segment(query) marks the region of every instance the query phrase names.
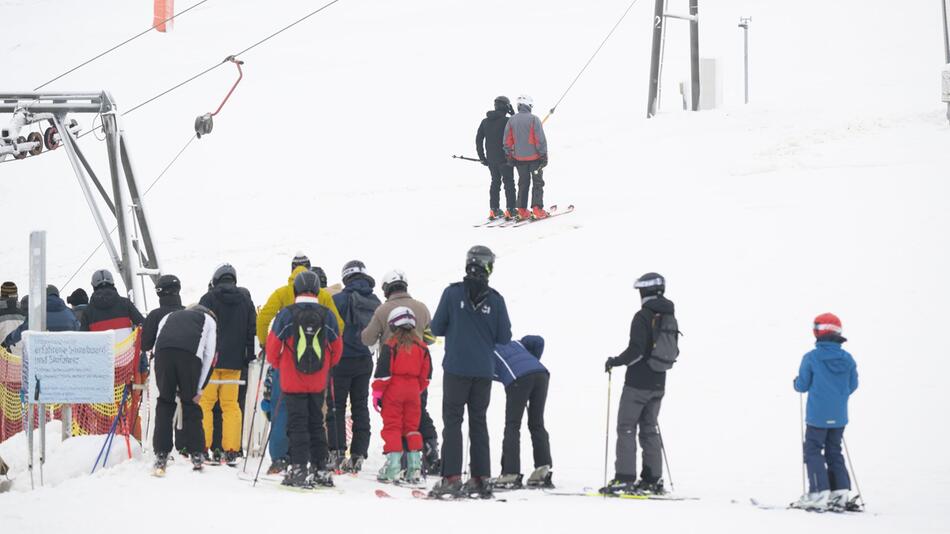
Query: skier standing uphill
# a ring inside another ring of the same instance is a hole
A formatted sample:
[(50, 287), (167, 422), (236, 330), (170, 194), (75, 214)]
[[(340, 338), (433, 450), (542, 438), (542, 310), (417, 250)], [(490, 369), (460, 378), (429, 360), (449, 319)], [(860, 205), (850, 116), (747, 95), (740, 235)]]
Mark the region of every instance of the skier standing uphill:
[[(504, 131), (504, 147), (508, 163), (516, 167), (519, 175), (518, 186), (518, 219), (523, 220), (529, 218), (540, 219), (548, 216), (543, 203), (543, 168), (547, 166), (548, 160), (547, 144), (541, 121), (538, 117), (532, 114), (533, 100), (530, 96), (522, 95), (516, 99), (517, 113), (509, 119)], [(528, 211), (528, 193), (532, 185), (531, 212)]]
[(520, 433), (523, 416), (527, 408), (529, 431), (531, 435), (535, 468), (527, 482), (527, 487), (553, 487), (551, 470), (552, 464), (549, 437), (544, 425), (544, 413), (550, 374), (543, 364), (539, 361), (544, 349), (544, 339), (539, 336), (528, 335), (519, 340), (496, 346), (494, 353), (495, 380), (502, 382), (506, 392), (506, 414), (502, 460), (502, 474), (493, 482), (495, 488), (516, 489), (523, 487), (520, 469)]
[[(18, 301), (18, 290), (16, 284), (11, 281), (5, 281), (0, 287), (0, 342), (2, 342), (9, 334), (15, 330), (27, 319), (25, 309), (21, 311)], [(13, 345), (8, 349), (13, 354), (17, 356), (22, 356), (21, 348), (17, 345)]]
[(803, 496), (794, 506), (807, 509), (845, 509), (849, 502), (850, 480), (841, 448), (845, 427), (848, 423), (848, 398), (858, 388), (858, 376), (854, 359), (849, 353), (841, 348), (841, 344), (848, 340), (842, 336), (841, 320), (833, 314), (825, 313), (815, 318), (813, 332), (817, 341), (814, 349), (803, 356), (798, 375), (793, 382), (794, 389), (801, 393), (808, 393), (804, 450), (804, 459), (807, 469), (809, 484), (809, 493)]
[(115, 288), (113, 276), (110, 271), (103, 269), (94, 272), (91, 281), (93, 289), (89, 305), (82, 317), (80, 331), (100, 331), (111, 330), (115, 331), (116, 341), (120, 341), (131, 333), (133, 329), (143, 324), (144, 318), (132, 302), (127, 298), (120, 296)]
[[(160, 276), (155, 286), (155, 290), (159, 300), (159, 307), (149, 312), (145, 319), (142, 331), (141, 360), (145, 362), (146, 376), (150, 367), (150, 360), (154, 358), (154, 348), (158, 332), (158, 326), (163, 318), (173, 312), (185, 309), (181, 302), (180, 292), (181, 284), (177, 276), (169, 274)], [(186, 440), (177, 429), (174, 436), (175, 448), (183, 454), (187, 453), (185, 446)], [(143, 382), (148, 383), (146, 378)]]
[(160, 321), (155, 344), (155, 362), (156, 382), (159, 394), (156, 406), (156, 420), (153, 443), (156, 459), (155, 464), (156, 474), (163, 474), (172, 445), (172, 435), (173, 419), (176, 408), (175, 396), (180, 398), (183, 424), (182, 435), (185, 449), (190, 452), (193, 465), (196, 470), (202, 469), (204, 458), (204, 438), (201, 423), (202, 413), (198, 403), (203, 388), (210, 376), (216, 353), (216, 323), (213, 312), (200, 305), (192, 305), (186, 309), (170, 313)]
[[(674, 303), (664, 297), (665, 279), (657, 273), (647, 273), (639, 278), (633, 286), (639, 290), (642, 306), (632, 320), (628, 347), (618, 356), (606, 359), (605, 370), (609, 373), (612, 367), (627, 366), (626, 376), (618, 413), (615, 477), (605, 488), (601, 488), (600, 493), (648, 493), (661, 494), (665, 492), (662, 479), (662, 446), (658, 431), (658, 416), (665, 391), (666, 373), (654, 360), (659, 327), (666, 317), (674, 318)], [(643, 460), (639, 483), (636, 475), (637, 434), (638, 428)]]
[[(340, 363), (333, 371), (331, 397), (332, 407), (327, 414), (328, 435), (330, 450), (330, 469), (342, 469), (347, 472), (358, 473), (367, 454), (371, 435), (369, 409), (369, 396), (370, 380), (373, 373), (373, 355), (369, 348), (360, 341), (360, 333), (370, 322), (381, 301), (372, 293), (376, 281), (368, 274), (364, 263), (357, 259), (346, 263), (342, 271), (343, 291), (333, 296), (333, 300), (349, 328), (343, 334), (343, 350)], [(352, 439), (349, 458), (344, 463), (346, 446), (345, 416), (348, 397), (352, 416)]]
[[(396, 308), (402, 306), (409, 308), (415, 317), (415, 334), (428, 345), (435, 344), (435, 339), (430, 329), (431, 315), (425, 304), (412, 298), (408, 292), (408, 279), (403, 271), (397, 269), (386, 273), (383, 279), (382, 287), (386, 301), (377, 308), (370, 323), (361, 333), (361, 341), (368, 347), (385, 344), (393, 335), (388, 324), (389, 314)], [(424, 444), (423, 464), (427, 473), (436, 473), (442, 471), (439, 456), (438, 434), (432, 419), (427, 410), (428, 391), (424, 390), (421, 395), (421, 415), (419, 428)]]
[(279, 369), (283, 403), (287, 418), (291, 465), (282, 484), (296, 487), (333, 486), (332, 474), (327, 468), (328, 451), (323, 409), (331, 370), (339, 361), (342, 349), (338, 322), (329, 309), (318, 302), (319, 280), (316, 274), (305, 269), (294, 278), (295, 302), (281, 311), (275, 319), (267, 340), (265, 352), (269, 363)]
[[(248, 363), (256, 358), (254, 341), (256, 320), (256, 310), (248, 290), (237, 286), (236, 270), (231, 264), (223, 264), (216, 269), (212, 279), (213, 289), (201, 297), (199, 303), (214, 312), (217, 319), (217, 339), (218, 361), (211, 377), (211, 381), (225, 381), (236, 382), (246, 377)], [(240, 455), (243, 419), (239, 393), (239, 383), (217, 384), (211, 383), (204, 389), (200, 403), (203, 415), (203, 429), (205, 437), (205, 448), (211, 449), (214, 431), (213, 409), (220, 401), (221, 421), (221, 445), (223, 452), (216, 450), (212, 453), (217, 462), (223, 461), (229, 465), (235, 465)]]
[[(445, 495), (491, 497), (490, 476), (490, 447), (486, 413), (490, 402), (492, 379), (494, 372), (494, 345), (508, 343), (511, 339), (511, 326), (504, 298), (487, 284), (496, 256), (485, 246), (474, 246), (468, 251), (466, 261), (466, 275), (463, 281), (451, 284), (444, 291), (432, 322), (432, 334), (446, 338), (443, 366), (443, 423), (442, 478), (429, 494), (434, 497)], [(462, 485), (462, 424), (466, 407), (469, 415), (471, 478)]]
[(381, 433), (384, 443), (383, 451), (387, 458), (386, 463), (379, 472), (378, 480), (384, 482), (395, 482), (400, 475), (404, 438), (406, 442), (407, 458), (407, 467), (403, 478), (405, 483), (416, 486), (421, 480), (423, 438), (418, 430), (421, 416), (421, 395), (426, 389), (431, 378), (431, 358), (427, 347), (416, 333), (416, 317), (410, 308), (402, 306), (393, 309), (388, 316), (387, 323), (392, 336), (381, 348), (372, 386), (374, 408), (381, 413), (384, 426)]
[[(490, 207), (489, 220), (493, 220), (503, 217), (507, 219), (513, 218), (516, 212), (516, 197), (513, 173), (513, 167), (508, 164), (503, 144), (504, 135), (509, 115), (514, 115), (514, 111), (508, 98), (504, 96), (498, 96), (494, 101), (494, 109), (486, 113), (486, 118), (481, 121), (476, 136), (476, 149), (480, 162), (489, 168), (491, 177), (490, 194)], [(500, 208), (500, 190), (503, 183), (506, 199), (506, 208), (503, 212)]]

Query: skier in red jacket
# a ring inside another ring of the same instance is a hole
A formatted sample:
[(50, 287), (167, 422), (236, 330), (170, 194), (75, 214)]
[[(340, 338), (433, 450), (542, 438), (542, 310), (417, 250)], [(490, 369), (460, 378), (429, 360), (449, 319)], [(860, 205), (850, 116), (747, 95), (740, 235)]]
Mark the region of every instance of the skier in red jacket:
[(404, 438), (408, 449), (407, 466), (402, 482), (411, 485), (420, 485), (423, 441), (418, 430), (421, 416), (421, 394), (428, 386), (432, 370), (430, 354), (426, 345), (415, 332), (416, 318), (411, 309), (404, 306), (393, 308), (388, 317), (388, 324), (393, 335), (381, 348), (374, 376), (373, 389), (373, 404), (375, 409), (381, 412), (384, 426), (381, 433), (384, 443), (384, 450), (387, 460), (377, 477), (380, 482), (396, 482), (400, 475)]
[(280, 311), (273, 323), (268, 337), (265, 350), (268, 362), (279, 370), (282, 399), (288, 415), (287, 433), (289, 438), (291, 466), (282, 484), (295, 487), (333, 486), (332, 473), (327, 469), (328, 451), (327, 435), (323, 411), (330, 370), (339, 362), (342, 351), (342, 340), (335, 314), (328, 308), (319, 304), (317, 298), (320, 286), (318, 275), (310, 271), (302, 271), (294, 279), (295, 303)]

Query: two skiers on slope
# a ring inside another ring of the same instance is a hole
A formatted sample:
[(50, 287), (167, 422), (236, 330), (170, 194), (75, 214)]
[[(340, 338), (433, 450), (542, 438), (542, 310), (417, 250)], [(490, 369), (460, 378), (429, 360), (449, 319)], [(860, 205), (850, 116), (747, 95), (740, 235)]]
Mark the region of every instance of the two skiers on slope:
[[(543, 193), (543, 169), (548, 163), (547, 143), (541, 120), (532, 114), (533, 100), (530, 96), (522, 95), (516, 99), (516, 113), (507, 97), (499, 96), (494, 101), (494, 110), (488, 112), (479, 127), (476, 137), (476, 148), (481, 162), (489, 168), (492, 179), (490, 190), (490, 220), (501, 218), (524, 220), (529, 218), (538, 219), (547, 217), (548, 213), (544, 210)], [(506, 197), (506, 211), (500, 211), (500, 186), (504, 182)], [(518, 170), (518, 189), (516, 199), (512, 168)], [(509, 119), (505, 118), (507, 113), (513, 116)], [(529, 191), (531, 194), (529, 211)]]
[[(361, 333), (361, 342), (368, 347), (383, 346), (394, 334), (388, 323), (390, 313), (398, 307), (408, 307), (415, 317), (415, 333), (427, 345), (433, 345), (436, 340), (431, 331), (431, 313), (425, 304), (411, 297), (408, 291), (408, 278), (403, 271), (397, 269), (384, 274), (382, 287), (386, 301), (377, 308), (369, 324)], [(423, 440), (423, 466), (426, 473), (439, 473), (441, 469), (438, 434), (433, 421), (427, 409), (428, 399), (428, 390), (423, 390), (421, 394), (421, 410), (418, 430)]]
[(852, 356), (840, 346), (847, 340), (842, 335), (842, 327), (840, 319), (830, 312), (815, 317), (813, 331), (816, 340), (815, 349), (805, 354), (801, 362), (798, 376), (792, 381), (795, 391), (808, 394), (805, 424), (805, 440), (803, 444), (803, 458), (807, 471), (809, 489), (794, 506), (807, 509), (845, 509), (849, 506), (850, 480), (842, 451), (843, 434), (848, 421), (848, 399), (858, 386), (857, 366)]
[[(391, 336), (381, 347), (373, 381), (373, 405), (383, 418), (382, 433), (386, 462), (377, 477), (380, 482), (395, 482), (401, 478), (404, 483), (411, 485), (421, 484), (423, 439), (419, 429), (422, 410), (421, 405), (421, 396), (428, 386), (432, 372), (431, 358), (427, 347), (416, 331), (417, 321), (414, 312), (407, 306), (397, 306), (388, 314), (387, 323)], [(403, 445), (404, 440), (406, 451), (406, 470), (402, 471)]]
[(333, 486), (332, 474), (327, 465), (329, 455), (324, 415), (325, 396), (332, 368), (339, 363), (343, 345), (340, 333), (340, 322), (329, 308), (319, 303), (320, 283), (317, 274), (305, 269), (296, 275), (293, 284), (295, 301), (277, 314), (267, 338), (265, 351), (268, 363), (278, 369), (283, 405), (287, 415), (287, 434), (289, 438), (290, 465), (282, 484), (296, 487)]

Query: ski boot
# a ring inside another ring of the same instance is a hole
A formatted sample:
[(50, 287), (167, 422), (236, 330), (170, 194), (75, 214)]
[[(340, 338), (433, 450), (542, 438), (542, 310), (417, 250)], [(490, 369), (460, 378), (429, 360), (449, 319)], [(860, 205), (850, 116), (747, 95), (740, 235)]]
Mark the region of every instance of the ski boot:
[(0, 458), (0, 476), (6, 476), (9, 471), (9, 466), (4, 462), (2, 458)]
[(835, 511), (845, 511), (848, 503), (850, 490), (846, 489), (841, 489), (837, 490), (832, 490), (829, 495), (827, 508), (830, 510)]
[(511, 209), (506, 209), (503, 214), (504, 217), (506, 221), (510, 221), (514, 220), (516, 212), (514, 208), (509, 208)]
[(423, 466), (426, 473), (430, 474), (441, 473), (441, 461), (439, 457), (439, 447), (437, 439), (433, 438), (425, 442), (423, 456)]
[(419, 487), (422, 483), (421, 479), (422, 461), (422, 455), (421, 451), (413, 451), (406, 453), (407, 461), (407, 467), (399, 481), (400, 484), (416, 487)]
[(241, 458), (241, 454), (237, 451), (226, 451), (224, 454), (223, 460), (226, 465), (230, 467), (236, 467), (240, 458)]
[(276, 475), (282, 473), (286, 471), (288, 466), (288, 461), (284, 458), (280, 458), (273, 461), (269, 467), (267, 471), (267, 475)]
[(294, 464), (289, 466), (286, 474), (280, 485), (301, 488), (310, 488), (312, 485), (309, 479), (307, 468), (305, 464)]
[(452, 476), (444, 477), (437, 483), (428, 494), (428, 497), (432, 499), (441, 499), (446, 497), (451, 498), (459, 498), (463, 496), (462, 489), (462, 484), (460, 476), (456, 475)]
[(545, 465), (536, 468), (529, 477), (526, 484), (530, 488), (539, 488), (550, 489), (554, 488), (552, 481), (552, 475), (551, 466)]
[(488, 218), (489, 221), (494, 221), (503, 217), (503, 212), (500, 211), (502, 210), (494, 209), (490, 209), (489, 215)]
[(311, 466), (309, 481), (312, 487), (334, 487), (333, 476), (333, 472), (326, 468), (323, 468)]
[(549, 216), (549, 213), (540, 206), (533, 206), (531, 213), (531, 218), (534, 220), (538, 220), (546, 218)]
[[(168, 453), (156, 453), (154, 465), (154, 475), (160, 477), (165, 475), (168, 459)], [(1, 474), (5, 475), (7, 473), (5, 471)]]
[(615, 478), (609, 482), (607, 486), (603, 487), (598, 490), (598, 494), (609, 495), (632, 494), (637, 493), (637, 484), (635, 480)]
[(349, 458), (343, 462), (340, 468), (344, 473), (358, 474), (361, 470), (363, 462), (366, 459), (361, 455), (351, 455)]
[(663, 480), (661, 479), (652, 482), (642, 479), (636, 484), (636, 493), (642, 495), (664, 495), (666, 492), (664, 486)]
[(205, 463), (208, 461), (207, 455), (203, 452), (199, 453), (191, 454), (191, 460), (194, 471), (202, 471)]
[(517, 212), (515, 216), (515, 220), (520, 222), (527, 220), (531, 218), (531, 213), (525, 208), (517, 208)]
[(329, 450), (329, 455), (327, 463), (327, 468), (332, 471), (336, 473), (340, 473), (341, 466), (345, 460), (345, 451), (339, 450)]
[(214, 465), (219, 465), (223, 463), (224, 459), (224, 453), (221, 449), (215, 448), (212, 452), (208, 463)]
[(489, 499), (493, 497), (491, 481), (488, 477), (472, 476), (462, 487), (461, 492), (462, 494), (471, 498)]
[(512, 490), (521, 489), (524, 487), (522, 482), (523, 478), (523, 474), (503, 474), (492, 481), (492, 486), (494, 489), (505, 490)]
[(385, 483), (392, 483), (398, 479), (401, 471), (401, 460), (403, 455), (402, 452), (391, 452), (386, 454), (387, 460), (383, 467), (380, 470), (377, 476), (377, 481)]
[(797, 501), (790, 504), (790, 507), (804, 510), (822, 512), (829, 509), (830, 489), (817, 492), (812, 492), (805, 494)]

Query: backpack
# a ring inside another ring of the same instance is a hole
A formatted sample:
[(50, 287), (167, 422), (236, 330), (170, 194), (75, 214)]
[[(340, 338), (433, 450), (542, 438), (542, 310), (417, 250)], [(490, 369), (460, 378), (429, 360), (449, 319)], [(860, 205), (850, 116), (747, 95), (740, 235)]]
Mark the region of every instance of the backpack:
[(365, 296), (356, 291), (350, 291), (348, 297), (347, 317), (345, 319), (346, 328), (354, 328), (356, 332), (362, 332), (370, 323), (374, 315), (376, 309), (380, 304), (379, 300), (373, 295)]
[(292, 318), (289, 326), (292, 336), (296, 336), (296, 344), (294, 354), (294, 361), (297, 371), (303, 374), (315, 374), (323, 368), (326, 345), (326, 335), (324, 327), (327, 310), (324, 306), (314, 307), (292, 306), (291, 310)]
[(678, 337), (683, 334), (678, 330), (678, 322), (673, 314), (654, 314), (652, 321), (653, 345), (647, 363), (654, 372), (664, 372), (670, 370), (676, 362), (680, 352), (678, 348)]

